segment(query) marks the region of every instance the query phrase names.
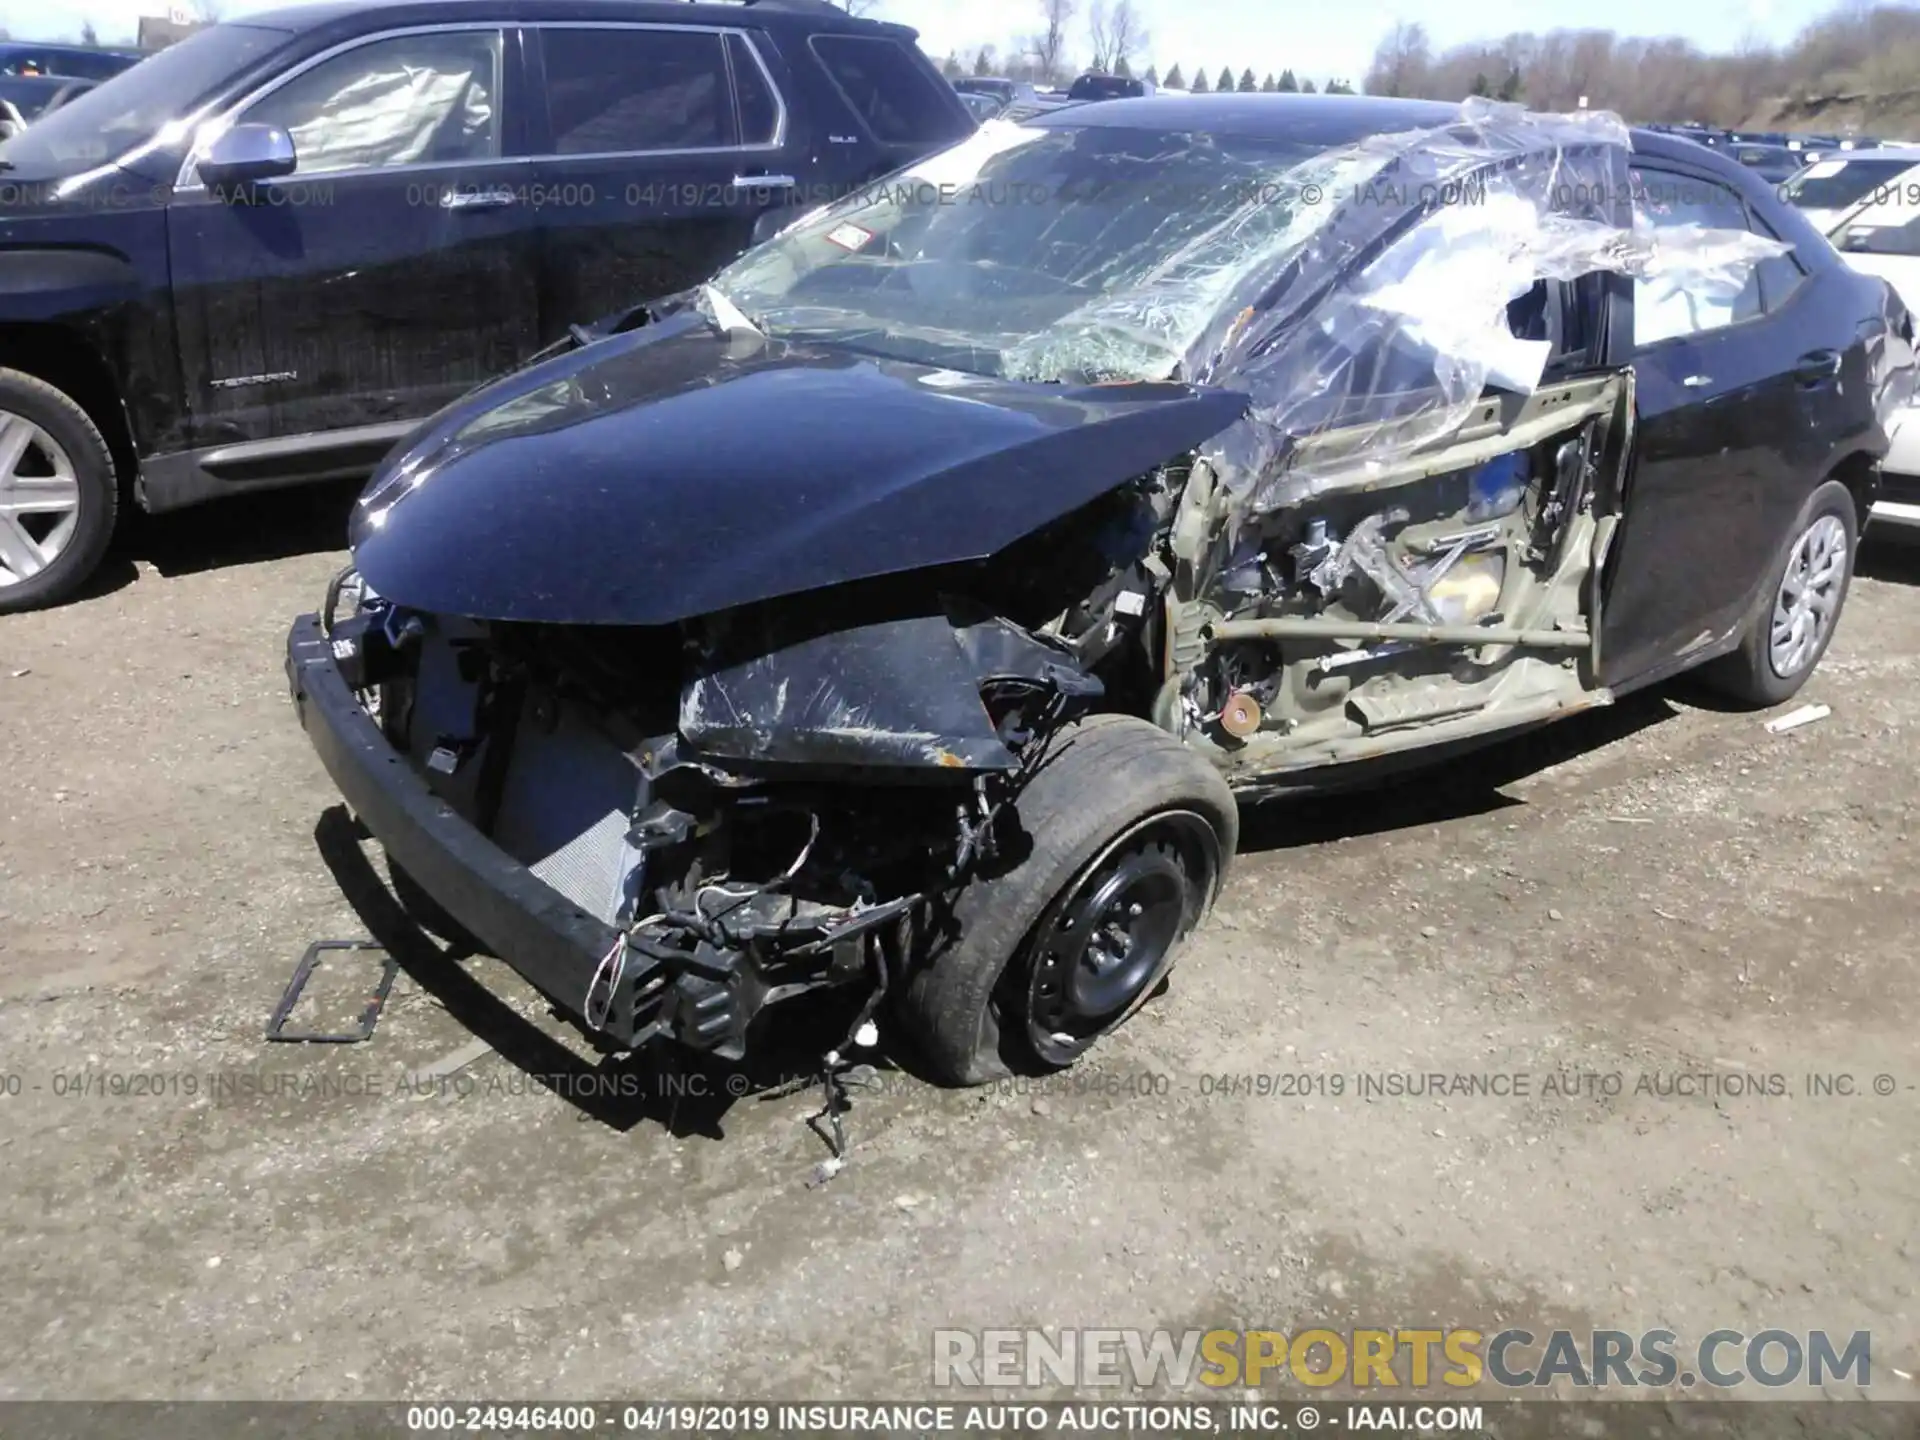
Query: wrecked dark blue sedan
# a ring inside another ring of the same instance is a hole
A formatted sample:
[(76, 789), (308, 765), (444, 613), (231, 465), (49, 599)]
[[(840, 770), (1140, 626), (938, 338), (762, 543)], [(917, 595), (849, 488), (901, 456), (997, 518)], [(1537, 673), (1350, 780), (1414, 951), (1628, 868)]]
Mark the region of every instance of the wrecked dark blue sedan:
[(387, 849), (400, 895), (423, 923), (500, 955), (612, 1051), (666, 1041), (739, 1058), (789, 997), (834, 985), (950, 1082), (1069, 1063), (1153, 995), (1222, 885), (1245, 798), (1381, 773), (1585, 709), (1689, 668), (1750, 705), (1783, 701), (1811, 674), (1838, 623), (1890, 413), (1911, 387), (1912, 323), (1882, 282), (1857, 275), (1743, 168), (1685, 142), (1630, 132), (1615, 120), (1323, 96), (1125, 100), (999, 123), (853, 198), (805, 216), (696, 290), (607, 323), (440, 414), (388, 460), (357, 506), (351, 568), (289, 636), (288, 671), (303, 725), (345, 797)]

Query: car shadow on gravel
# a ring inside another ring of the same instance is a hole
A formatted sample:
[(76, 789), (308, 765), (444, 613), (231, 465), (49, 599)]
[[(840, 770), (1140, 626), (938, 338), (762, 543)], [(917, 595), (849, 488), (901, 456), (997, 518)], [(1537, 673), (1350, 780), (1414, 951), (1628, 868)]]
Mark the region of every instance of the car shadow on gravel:
[(1613, 705), (1596, 708), (1528, 730), (1516, 736), (1446, 755), (1431, 752), (1394, 772), (1377, 774), (1331, 792), (1264, 800), (1244, 808), (1238, 854), (1247, 854), (1324, 844), (1336, 840), (1480, 816), (1525, 803), (1503, 792), (1513, 783), (1677, 717), (1681, 710), (1658, 690), (1638, 692)]
[(77, 594), (76, 599), (89, 599), (116, 592), (139, 579), (138, 562), (147, 562), (163, 577), (183, 576), (235, 565), (261, 563), (345, 548), (348, 518), (362, 486), (358, 481), (307, 486), (247, 494), (157, 516), (150, 515), (129, 504), (122, 510), (119, 529), (106, 558)]
[(722, 1120), (736, 1104), (775, 1099), (809, 1088), (822, 1095), (817, 1082), (821, 1056), (846, 1034), (857, 1001), (845, 995), (803, 996), (781, 1005), (778, 1031), (753, 1038), (745, 1065), (736, 1066), (673, 1046), (651, 1046), (631, 1057), (587, 1059), (535, 1026), (467, 971), (462, 952), (441, 946), (406, 914), (362, 846), (367, 834), (341, 805), (324, 810), (313, 831), (316, 848), (371, 940), (385, 948), (401, 970), (474, 1036), (589, 1119), (623, 1133), (643, 1124), (657, 1125), (675, 1138), (725, 1139)]

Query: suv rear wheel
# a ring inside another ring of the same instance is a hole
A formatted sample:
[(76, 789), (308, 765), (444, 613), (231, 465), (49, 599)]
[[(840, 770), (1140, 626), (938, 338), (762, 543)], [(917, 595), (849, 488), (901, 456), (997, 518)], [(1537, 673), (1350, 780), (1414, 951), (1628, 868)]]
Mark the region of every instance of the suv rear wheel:
[(63, 598), (95, 571), (113, 535), (118, 503), (118, 485), (108, 444), (86, 412), (62, 391), (24, 372), (0, 368), (0, 613), (29, 610)]
[(1128, 1018), (1160, 987), (1186, 938), (1210, 910), (1237, 841), (1238, 811), (1227, 784), (1208, 762), (1144, 719), (1098, 714), (1064, 730), (1014, 804), (1018, 833), (1001, 850), (1010, 857), (963, 888), (916, 955), (895, 1010), (934, 1075), (950, 1084), (980, 1084), (1019, 1070), (1063, 1068)]

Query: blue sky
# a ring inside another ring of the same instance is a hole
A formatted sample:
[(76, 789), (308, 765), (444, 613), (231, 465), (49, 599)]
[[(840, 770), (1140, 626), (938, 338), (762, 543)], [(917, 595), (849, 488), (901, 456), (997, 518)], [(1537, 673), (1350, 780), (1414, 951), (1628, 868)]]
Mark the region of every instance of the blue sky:
[[(1177, 61), (1188, 72), (1203, 64), (1211, 75), (1229, 63), (1237, 71), (1250, 65), (1260, 74), (1285, 68), (1319, 79), (1342, 76), (1358, 83), (1377, 40), (1395, 20), (1420, 21), (1440, 45), (1527, 29), (1605, 27), (1636, 35), (1681, 34), (1710, 49), (1730, 49), (1751, 32), (1782, 42), (1830, 7), (1830, 0), (1709, 0), (1688, 7), (1654, 0), (1562, 0), (1541, 4), (1512, 0), (1476, 0), (1472, 6), (1430, 0), (1356, 0), (1300, 5), (1271, 0), (1136, 0), (1150, 31), (1149, 57), (1163, 71)], [(1034, 28), (1035, 0), (882, 0), (878, 14), (918, 27), (924, 47), (937, 58), (954, 49), (969, 57), (982, 43), (1000, 45)], [(0, 0), (0, 21), (17, 39), (76, 36), (83, 21), (92, 20), (104, 40), (130, 39), (140, 13), (166, 13), (159, 0)], [(230, 18), (264, 6), (233, 0), (222, 8)], [(1077, 22), (1072, 47), (1078, 59), (1085, 54), (1085, 39)]]

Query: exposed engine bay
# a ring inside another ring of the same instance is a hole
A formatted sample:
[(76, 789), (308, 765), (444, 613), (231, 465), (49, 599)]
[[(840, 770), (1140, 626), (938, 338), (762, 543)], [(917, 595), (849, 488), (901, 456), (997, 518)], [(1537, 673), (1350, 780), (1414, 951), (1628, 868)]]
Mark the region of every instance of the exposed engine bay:
[[(687, 643), (675, 632), (490, 624), (406, 612), (362, 591), (352, 618), (329, 617), (333, 651), (383, 732), (449, 806), (573, 905), (620, 935), (572, 1010), (608, 1043), (629, 1050), (660, 1034), (731, 1059), (744, 1054), (747, 1027), (764, 1005), (817, 986), (866, 981), (876, 1003), (909, 953), (925, 904), (994, 857), (1001, 809), (1045, 751), (1044, 735), (1102, 693), (1067, 654), (995, 619), (963, 626), (938, 613), (829, 635), (768, 651), (769, 639), (711, 634)], [(883, 719), (840, 704), (838, 694), (900, 695), (902, 710)]]

